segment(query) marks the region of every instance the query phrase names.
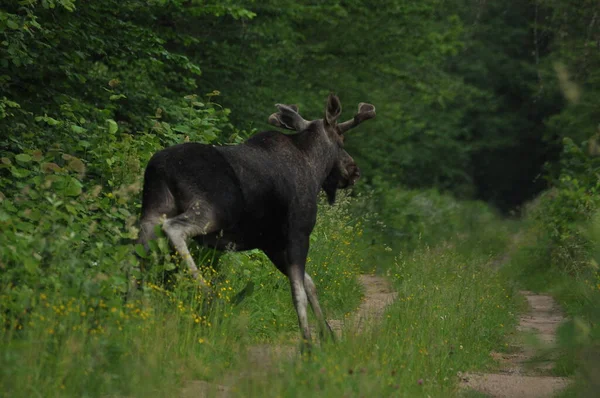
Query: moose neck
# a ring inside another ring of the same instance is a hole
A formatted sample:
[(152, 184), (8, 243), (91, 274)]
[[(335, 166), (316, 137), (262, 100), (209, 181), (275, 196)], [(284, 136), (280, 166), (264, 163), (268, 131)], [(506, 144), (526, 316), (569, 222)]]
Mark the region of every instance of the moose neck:
[(324, 131), (322, 126), (315, 126), (311, 125), (308, 129), (294, 136), (295, 145), (306, 155), (309, 165), (313, 171), (313, 176), (317, 179), (319, 184), (323, 183), (329, 174), (335, 163), (337, 154), (336, 144), (332, 142)]

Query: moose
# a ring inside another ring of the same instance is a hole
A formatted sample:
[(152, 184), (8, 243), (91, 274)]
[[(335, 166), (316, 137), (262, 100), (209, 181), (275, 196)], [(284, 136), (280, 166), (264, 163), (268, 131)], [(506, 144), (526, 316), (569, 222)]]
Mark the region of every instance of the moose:
[(330, 204), (334, 203), (337, 189), (352, 186), (360, 176), (360, 172), (352, 157), (344, 150), (344, 134), (364, 121), (375, 117), (375, 106), (365, 103), (359, 103), (357, 114), (350, 120), (338, 124), (342, 109), (338, 96), (330, 94), (327, 100), (324, 118), (308, 121), (301, 117), (296, 105), (275, 104), (279, 111), (268, 118), (270, 125), (297, 132), (292, 135), (270, 130), (258, 133), (239, 145), (219, 146), (196, 143), (185, 143), (172, 146), (155, 153), (148, 163), (144, 177), (139, 242), (148, 248), (148, 242), (155, 237), (155, 226), (161, 225), (165, 235), (186, 264), (190, 272), (201, 284), (205, 283), (188, 249), (187, 240), (193, 239), (202, 245), (222, 250), (240, 250), (260, 249), (289, 280), (294, 304), (304, 342), (310, 346), (311, 337), (307, 317), (307, 303), (311, 305), (319, 324), (319, 332), (322, 337), (331, 330), (319, 305), (315, 284), (305, 269), (309, 246), (309, 237), (316, 223), (318, 194), (323, 188)]

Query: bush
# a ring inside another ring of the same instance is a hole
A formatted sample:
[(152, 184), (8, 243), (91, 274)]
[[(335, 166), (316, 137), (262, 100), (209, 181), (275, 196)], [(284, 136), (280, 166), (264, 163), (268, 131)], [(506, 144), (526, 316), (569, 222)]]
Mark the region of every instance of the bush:
[(540, 270), (544, 269), (576, 275), (580, 272), (584, 272), (589, 264), (590, 252), (594, 245), (582, 227), (584, 223), (588, 221), (597, 210), (600, 203), (599, 195), (600, 191), (600, 158), (589, 156), (585, 150), (587, 143), (580, 146), (575, 145), (570, 139), (565, 139), (561, 165), (561, 172), (555, 182), (554, 187), (544, 193), (535, 201), (529, 204), (524, 211), (529, 223), (529, 231), (531, 243), (529, 251), (534, 255), (528, 266)]
[(464, 234), (474, 230), (486, 224), (491, 224), (497, 216), (493, 209), (483, 202), (459, 200), (450, 194), (441, 192), (435, 189), (419, 190), (401, 188), (392, 186), (380, 179), (376, 179), (373, 184), (375, 202), (364, 206), (373, 211), (378, 211), (381, 219), (385, 221), (385, 233), (392, 239), (388, 244), (400, 249), (411, 250), (420, 245), (434, 245), (442, 241), (450, 239), (459, 234)]

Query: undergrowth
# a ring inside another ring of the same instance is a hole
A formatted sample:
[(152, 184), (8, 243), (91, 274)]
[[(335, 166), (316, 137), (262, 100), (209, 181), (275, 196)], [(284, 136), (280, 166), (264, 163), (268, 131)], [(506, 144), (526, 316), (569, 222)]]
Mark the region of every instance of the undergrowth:
[[(209, 379), (238, 360), (235, 354), (242, 346), (263, 341), (294, 339), (297, 334), (297, 319), (292, 303), (289, 284), (261, 252), (225, 253), (215, 262), (212, 251), (195, 250), (206, 260), (203, 271), (217, 294), (216, 299), (207, 299), (186, 272), (179, 272), (178, 259), (170, 254), (166, 242), (159, 241), (147, 282), (135, 300), (125, 301), (126, 266), (114, 256), (120, 255), (132, 262), (133, 246), (123, 245), (121, 252), (112, 250), (113, 256), (102, 260), (116, 260), (109, 269), (107, 261), (101, 270), (91, 262), (97, 246), (91, 243), (85, 255), (63, 249), (61, 235), (69, 237), (67, 228), (56, 229), (58, 243), (48, 242), (57, 259), (68, 258), (72, 268), (61, 268), (61, 264), (54, 262), (48, 266), (34, 268), (35, 278), (30, 275), (32, 270), (12, 269), (2, 274), (3, 283), (0, 304), (1, 329), (0, 380), (4, 392), (12, 396), (100, 396), (108, 394), (140, 395), (171, 391), (187, 379)], [(357, 307), (361, 292), (356, 278), (361, 266), (361, 241), (363, 219), (350, 218), (348, 197), (342, 197), (335, 207), (321, 207), (318, 226), (312, 236), (310, 258), (307, 268), (320, 291), (322, 304), (328, 315), (341, 316)], [(41, 235), (33, 235), (31, 239), (42, 239)]]

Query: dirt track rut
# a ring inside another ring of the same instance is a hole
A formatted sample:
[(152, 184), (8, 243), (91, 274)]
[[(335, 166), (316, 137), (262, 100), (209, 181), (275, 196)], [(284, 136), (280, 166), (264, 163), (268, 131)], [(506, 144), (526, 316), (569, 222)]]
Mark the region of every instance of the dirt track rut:
[[(569, 380), (565, 378), (548, 376), (553, 366), (552, 360), (540, 361), (533, 361), (537, 350), (533, 347), (525, 345), (512, 354), (492, 353), (501, 364), (501, 370), (496, 373), (476, 373), (464, 375), (461, 383), (462, 387), (478, 391), (492, 397), (505, 398), (539, 398), (552, 397), (566, 387)], [(530, 308), (529, 312), (520, 318), (518, 330), (535, 335), (543, 345), (550, 347), (555, 343), (557, 327), (564, 319), (560, 309), (551, 296), (538, 294), (522, 290), (521, 294), (526, 298)]]

